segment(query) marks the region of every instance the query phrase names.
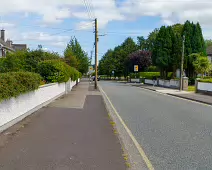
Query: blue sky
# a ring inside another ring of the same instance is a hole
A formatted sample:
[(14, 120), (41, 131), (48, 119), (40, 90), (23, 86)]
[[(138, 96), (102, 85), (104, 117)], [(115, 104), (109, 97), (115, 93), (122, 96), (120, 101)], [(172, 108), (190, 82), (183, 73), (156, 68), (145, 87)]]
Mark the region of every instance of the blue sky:
[(99, 23), (99, 35), (107, 34), (100, 37), (99, 46), (99, 58), (110, 48), (114, 48), (115, 46), (121, 44), (129, 35), (136, 40), (137, 35), (146, 37), (153, 29), (158, 28), (162, 25), (168, 25), (176, 23), (182, 23), (188, 20), (198, 22), (202, 25), (204, 37), (211, 40), (212, 34), (212, 24), (211, 20), (212, 16), (212, 4), (211, 0), (198, 1), (196, 0), (120, 0), (117, 1), (113, 0), (49, 0), (8, 0), (1, 2), (0, 13), (1, 18), (0, 23), (0, 27), (6, 29), (6, 38), (13, 40), (14, 43), (26, 43), (30, 49), (36, 49), (38, 44), (41, 44), (45, 50), (58, 52), (62, 55), (65, 48), (71, 37), (74, 36), (79, 40), (84, 50), (90, 54), (90, 52), (93, 48), (94, 39), (92, 19), (96, 17)]

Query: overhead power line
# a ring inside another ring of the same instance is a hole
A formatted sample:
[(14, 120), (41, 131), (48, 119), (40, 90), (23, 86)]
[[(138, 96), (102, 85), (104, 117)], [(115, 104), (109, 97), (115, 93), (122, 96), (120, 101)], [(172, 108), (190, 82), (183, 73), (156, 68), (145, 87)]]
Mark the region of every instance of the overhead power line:
[(87, 10), (88, 17), (92, 20), (96, 19), (95, 18), (95, 16), (91, 9), (90, 5), (87, 0), (83, 0), (84, 5), (86, 10)]
[[(43, 38), (44, 37), (49, 37), (62, 34), (67, 32), (76, 31), (80, 31), (93, 32), (88, 30), (74, 29), (66, 29), (66, 30), (51, 34), (45, 34), (41, 37)], [(38, 40), (34, 38), (29, 38), (31, 39), (27, 39), (15, 40), (12, 41), (21, 41), (34, 40)], [(92, 23), (87, 23), (85, 24), (82, 25), (85, 26), (90, 24)]]

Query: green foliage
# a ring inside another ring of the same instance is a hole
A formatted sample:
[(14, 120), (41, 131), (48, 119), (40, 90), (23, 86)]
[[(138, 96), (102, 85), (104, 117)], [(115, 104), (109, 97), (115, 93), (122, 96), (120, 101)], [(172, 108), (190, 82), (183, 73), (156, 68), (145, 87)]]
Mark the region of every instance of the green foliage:
[(89, 64), (88, 54), (84, 51), (79, 43), (76, 38), (72, 38), (66, 48), (64, 52), (65, 59), (69, 62), (66, 62), (71, 66), (75, 68), (81, 72), (82, 73), (87, 73)]
[(153, 77), (159, 78), (160, 76), (160, 72), (139, 72), (139, 76), (143, 78), (149, 79), (153, 79)]
[(60, 82), (58, 83), (66, 82), (71, 78), (72, 80), (76, 80), (80, 75), (78, 71), (74, 68), (71, 67), (62, 61), (60, 60), (48, 60), (46, 61), (40, 62), (38, 66), (38, 73), (49, 83)]
[[(155, 63), (162, 71), (161, 70), (162, 75), (161, 76), (165, 78), (167, 78), (167, 74), (168, 72), (171, 68), (172, 65), (173, 67), (173, 61), (175, 61), (176, 60), (172, 58), (175, 56), (175, 52), (173, 46), (178, 44), (179, 43), (175, 43), (175, 35), (172, 29), (173, 28), (169, 26), (169, 27), (162, 26), (160, 29), (156, 39), (155, 45), (153, 51), (153, 63)], [(177, 54), (176, 55), (177, 57)]]
[(190, 22), (191, 21), (186, 21), (183, 28), (183, 35), (185, 35), (185, 64), (186, 72), (188, 77), (194, 77), (195, 75), (195, 71), (193, 65), (191, 60), (190, 62), (190, 55), (193, 53), (201, 53), (204, 55), (206, 55), (206, 48), (204, 40), (202, 33), (202, 31), (201, 27), (199, 23), (195, 24)]
[(37, 72), (37, 67), (39, 62), (42, 61), (48, 60), (59, 59), (60, 58), (58, 54), (53, 52), (45, 52), (41, 49), (37, 50), (35, 50), (29, 51), (31, 50), (22, 51), (18, 51), (14, 53), (7, 53), (9, 54), (5, 57), (7, 58), (0, 58), (0, 72), (2, 73), (18, 71), (22, 71)]
[(173, 25), (172, 28), (175, 34), (177, 34), (182, 35), (183, 31), (183, 25), (178, 23), (178, 24)]
[(195, 78), (189, 78), (188, 83), (190, 85), (195, 85)]
[(206, 48), (210, 46), (212, 46), (212, 40), (210, 38), (209, 40), (205, 40), (205, 44)]
[(128, 58), (129, 54), (133, 53), (133, 52), (137, 51), (138, 47), (132, 38), (128, 37), (120, 46), (115, 47), (114, 50), (108, 50), (102, 58), (99, 63), (99, 73), (101, 74), (105, 74), (109, 76), (111, 76), (112, 75), (112, 71), (115, 71), (115, 75), (116, 77), (127, 76), (129, 72), (129, 60)]
[(201, 54), (197, 54), (196, 53), (197, 57), (195, 61), (193, 61), (193, 65), (195, 69), (196, 73), (201, 73), (203, 76), (205, 72), (206, 73), (207, 73), (212, 70), (212, 66), (210, 62), (207, 57), (203, 56), (199, 55)]
[(145, 50), (146, 48), (146, 41), (144, 37), (143, 36), (139, 36), (137, 37), (137, 41), (138, 49), (141, 50)]
[(8, 99), (19, 96), (21, 94), (25, 93), (38, 89), (39, 86), (41, 81), (41, 77), (39, 74), (27, 72), (9, 72), (7, 73), (0, 73), (0, 101)]
[(199, 82), (212, 83), (212, 78), (210, 79), (200, 79)]
[(146, 69), (144, 70), (147, 72), (156, 72), (161, 71), (156, 67), (158, 66), (150, 66)]
[(156, 29), (149, 34), (147, 39), (146, 40), (144, 46), (145, 44), (144, 49), (149, 51), (152, 52), (153, 52), (153, 51), (156, 41), (157, 36), (159, 32), (159, 29)]

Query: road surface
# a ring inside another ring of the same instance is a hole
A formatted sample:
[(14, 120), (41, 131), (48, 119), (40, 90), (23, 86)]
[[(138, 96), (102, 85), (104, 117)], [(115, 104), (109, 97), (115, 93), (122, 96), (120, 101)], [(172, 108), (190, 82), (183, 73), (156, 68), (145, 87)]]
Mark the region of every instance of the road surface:
[(173, 170), (171, 169), (180, 170), (199, 170), (212, 169), (212, 107), (164, 95), (154, 92), (136, 87), (129, 86), (124, 84), (111, 82), (101, 81), (100, 84), (114, 106), (145, 152), (147, 156), (156, 170)]

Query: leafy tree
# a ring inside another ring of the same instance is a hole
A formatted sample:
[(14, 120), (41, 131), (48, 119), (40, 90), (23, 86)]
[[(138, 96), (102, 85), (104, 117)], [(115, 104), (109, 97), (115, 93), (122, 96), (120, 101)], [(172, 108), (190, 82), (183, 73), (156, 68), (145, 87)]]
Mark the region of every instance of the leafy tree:
[(201, 73), (201, 74), (203, 77), (205, 73), (207, 73), (212, 70), (212, 66), (210, 62), (207, 57), (203, 56), (199, 54), (194, 54), (196, 55), (196, 59), (197, 60), (193, 61), (193, 65), (197, 74), (200, 73)]
[(146, 41), (144, 37), (143, 36), (139, 36), (137, 37), (137, 41), (138, 49), (141, 50), (145, 50), (146, 48)]
[(147, 39), (145, 43), (145, 48), (144, 49), (148, 51), (151, 51), (152, 52), (154, 48), (156, 41), (157, 36), (159, 32), (159, 29), (155, 29), (154, 31), (149, 34)]
[(186, 21), (183, 28), (183, 35), (185, 35), (185, 64), (186, 72), (188, 77), (194, 77), (194, 68), (192, 62), (193, 61), (189, 61), (190, 59), (189, 55), (190, 55), (193, 53), (204, 53), (202, 54), (206, 55), (206, 49), (201, 27), (199, 23), (195, 24), (190, 22), (191, 21)]
[(212, 40), (210, 38), (209, 40), (205, 40), (205, 44), (206, 48), (210, 46), (212, 46)]
[(138, 65), (138, 67), (139, 71), (143, 71), (152, 64), (151, 56), (151, 52), (147, 51), (143, 51), (139, 50), (140, 51), (133, 52), (133, 53), (129, 55), (129, 66), (130, 72), (133, 72), (134, 70), (134, 65)]
[[(76, 38), (72, 38), (66, 48), (64, 52), (65, 59), (69, 61), (68, 63), (77, 66), (77, 69), (82, 73), (87, 73), (89, 64), (88, 54), (84, 51), (83, 50), (81, 46), (77, 40)], [(74, 56), (75, 58), (76, 56), (77, 61), (76, 63)], [(72, 59), (72, 64), (71, 62)]]
[(157, 36), (155, 44), (153, 51), (153, 60), (157, 67), (158, 66), (161, 70), (161, 76), (165, 78), (167, 77), (168, 70), (169, 70), (172, 58), (171, 59), (172, 55), (172, 37), (174, 34), (172, 29), (169, 25), (169, 27), (162, 26)]
[(183, 33), (183, 25), (178, 23), (178, 24), (173, 25), (172, 28), (175, 34), (177, 34), (182, 35)]

